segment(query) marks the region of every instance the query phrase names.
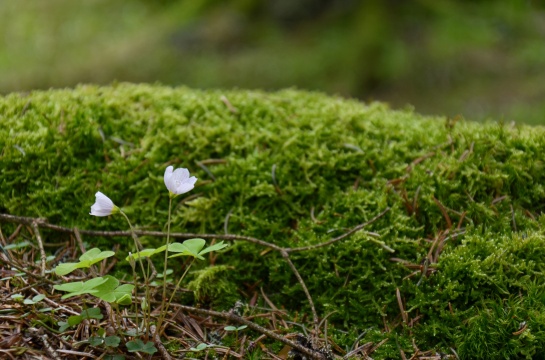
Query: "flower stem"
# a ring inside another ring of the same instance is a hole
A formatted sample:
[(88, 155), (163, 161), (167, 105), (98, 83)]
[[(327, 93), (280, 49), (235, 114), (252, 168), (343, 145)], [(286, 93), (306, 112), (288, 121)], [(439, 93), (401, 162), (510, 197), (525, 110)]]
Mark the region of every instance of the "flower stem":
[(167, 226), (167, 233), (165, 255), (164, 259), (163, 276), (163, 287), (161, 305), (160, 309), (160, 313), (156, 328), (156, 334), (153, 336), (158, 336), (163, 321), (167, 310), (165, 302), (166, 302), (166, 284), (167, 282), (166, 275), (168, 263), (168, 256), (170, 236), (170, 229), (172, 206), (172, 196), (170, 196), (169, 199), (168, 217)]
[(172, 294), (168, 302), (167, 307), (167, 309), (170, 305), (175, 295), (175, 294), (179, 288), (182, 280), (183, 280), (186, 275), (188, 271), (191, 267), (195, 260), (195, 258), (193, 258), (191, 262), (186, 268), (186, 269), (178, 281)]
[[(149, 278), (148, 273), (145, 269), (140, 254), (140, 243), (137, 237), (131, 222), (126, 214), (122, 210), (118, 210), (123, 216), (126, 220), (130, 228), (131, 233), (134, 243), (138, 257), (138, 262), (139, 262), (144, 279), (145, 285), (145, 295), (147, 304), (151, 303), (150, 302), (150, 293)], [(151, 312), (148, 305), (147, 312), (144, 308), (144, 325), (145, 329), (149, 329), (149, 320), (151, 316)], [(138, 290), (135, 286), (135, 299), (137, 299)]]

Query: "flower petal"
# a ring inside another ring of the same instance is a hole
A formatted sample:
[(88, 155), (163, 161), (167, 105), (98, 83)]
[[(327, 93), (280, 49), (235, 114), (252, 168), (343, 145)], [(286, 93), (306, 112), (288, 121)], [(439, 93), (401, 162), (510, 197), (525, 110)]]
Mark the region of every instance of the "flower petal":
[(99, 216), (106, 216), (111, 215), (115, 207), (117, 208), (114, 204), (111, 199), (110, 199), (105, 195), (99, 191), (95, 194), (96, 202), (91, 206), (91, 210), (90, 215)]
[(165, 171), (164, 177), (164, 181), (165, 185), (170, 192), (173, 192), (173, 188), (171, 184), (172, 177), (173, 171), (173, 166), (168, 166)]
[(174, 180), (175, 180), (177, 185), (178, 185), (188, 179), (190, 175), (188, 169), (184, 168), (179, 168), (174, 171), (173, 176)]
[(177, 195), (185, 193), (193, 189), (195, 185), (187, 183), (182, 183), (176, 190), (176, 192), (175, 192)]
[(179, 168), (173, 171), (173, 167), (170, 166), (166, 169), (164, 178), (165, 184), (170, 193), (171, 197), (182, 194), (189, 191), (193, 189), (197, 179), (196, 177), (190, 177), (190, 173), (188, 169), (184, 168)]

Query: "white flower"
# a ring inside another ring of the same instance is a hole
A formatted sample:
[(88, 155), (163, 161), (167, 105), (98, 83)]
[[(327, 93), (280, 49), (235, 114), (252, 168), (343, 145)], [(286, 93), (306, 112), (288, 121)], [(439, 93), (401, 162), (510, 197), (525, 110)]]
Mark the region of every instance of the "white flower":
[(166, 186), (169, 191), (171, 197), (185, 193), (193, 189), (194, 185), (197, 180), (195, 176), (190, 177), (190, 174), (188, 170), (184, 168), (179, 168), (173, 171), (173, 166), (167, 166), (164, 176), (164, 181)]
[(96, 200), (95, 203), (91, 206), (91, 210), (90, 215), (99, 216), (101, 217), (110, 215), (118, 212), (119, 209), (107, 196), (100, 192), (95, 193)]

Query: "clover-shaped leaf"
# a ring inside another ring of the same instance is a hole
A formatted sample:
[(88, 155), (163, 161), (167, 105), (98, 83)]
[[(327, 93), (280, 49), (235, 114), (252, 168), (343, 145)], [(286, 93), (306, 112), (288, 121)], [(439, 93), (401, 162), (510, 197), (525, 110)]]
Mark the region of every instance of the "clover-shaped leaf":
[(112, 293), (115, 288), (119, 285), (119, 281), (113, 276), (109, 275), (102, 277), (107, 280), (93, 289), (97, 290), (93, 295), (103, 300), (111, 303), (115, 301), (116, 299)]
[(222, 241), (218, 243), (208, 247), (203, 250), (199, 252), (199, 255), (203, 255), (210, 252), (220, 250), (225, 248), (228, 247), (228, 244), (226, 244)]
[(103, 318), (103, 316), (100, 308), (89, 308), (91, 309), (83, 310), (81, 314), (81, 315), (83, 319), (99, 319), (99, 320)]
[(129, 352), (143, 352), (151, 355), (158, 351), (151, 341), (144, 344), (144, 342), (140, 339), (135, 339), (137, 340), (133, 340), (126, 343), (127, 348)]
[(110, 347), (115, 347), (119, 346), (120, 342), (121, 339), (117, 336), (109, 336), (105, 337), (101, 336), (93, 336), (88, 339), (89, 344), (93, 346), (97, 346), (104, 345)]
[(61, 299), (64, 299), (79, 295), (88, 293), (91, 294), (98, 292), (95, 288), (109, 280), (105, 278), (101, 277), (96, 277), (98, 278), (91, 279), (85, 282), (80, 281), (78, 282), (73, 282), (59, 285), (55, 285), (54, 288), (61, 291), (65, 291), (69, 293), (62, 296)]
[(26, 299), (22, 302), (25, 304), (29, 305), (33, 305), (44, 299), (46, 297), (44, 294), (40, 294), (35, 296), (31, 299)]
[(100, 336), (91, 336), (93, 337), (89, 337), (88, 341), (91, 346), (99, 346), (103, 344), (104, 342), (104, 338)]
[(115, 347), (119, 346), (121, 338), (117, 336), (108, 336), (104, 338), (104, 345), (107, 346), (111, 347)]
[(65, 275), (79, 268), (88, 268), (94, 264), (114, 255), (116, 254), (111, 251), (102, 251), (97, 248), (93, 248), (80, 256), (78, 263), (69, 263), (59, 264), (54, 270), (57, 275)]
[(228, 246), (223, 241), (214, 245), (208, 247), (204, 249), (205, 241), (204, 239), (197, 238), (187, 240), (182, 243), (175, 242), (169, 245), (169, 251), (172, 252), (179, 253), (169, 257), (186, 256), (191, 256), (200, 260), (204, 260), (203, 255), (210, 252), (220, 250)]
[(112, 251), (102, 251), (98, 248), (94, 248), (89, 250), (80, 256), (79, 260), (81, 261), (90, 262), (90, 266), (91, 265), (104, 259), (112, 256), (116, 254)]
[(169, 245), (168, 251), (178, 253), (169, 257), (186, 256), (190, 256), (203, 260), (205, 259), (199, 255), (199, 253), (206, 243), (204, 239), (196, 238), (194, 239), (190, 239), (183, 242), (185, 243), (180, 243), (176, 242)]
[(67, 322), (59, 322), (58, 324), (60, 327), (59, 331), (63, 332), (65, 330), (69, 327), (77, 325), (81, 323), (85, 319), (100, 319), (104, 318), (99, 308), (92, 308), (82, 311), (81, 315), (75, 315), (68, 318)]
[(56, 266), (54, 270), (57, 275), (64, 275), (68, 274), (73, 271), (80, 267), (79, 265), (81, 265), (78, 263), (64, 263)]
[[(92, 289), (97, 291), (92, 292), (92, 295), (110, 303), (116, 303), (124, 305), (130, 305), (132, 301), (131, 296), (130, 296), (135, 286), (131, 284), (124, 284), (119, 286), (119, 281), (113, 276), (108, 275), (103, 277), (106, 281)], [(119, 301), (122, 299), (122, 302)]]

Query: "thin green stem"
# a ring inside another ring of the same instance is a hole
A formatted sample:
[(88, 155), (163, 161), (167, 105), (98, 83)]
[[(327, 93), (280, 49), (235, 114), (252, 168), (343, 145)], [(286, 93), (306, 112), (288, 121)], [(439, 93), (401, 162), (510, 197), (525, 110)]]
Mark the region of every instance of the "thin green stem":
[[(140, 249), (139, 242), (135, 233), (133, 226), (128, 217), (124, 212), (120, 210), (120, 212), (126, 220), (130, 228), (131, 234), (134, 244), (137, 253), (138, 259), (144, 279), (145, 285), (145, 293), (146, 303), (149, 304), (151, 295), (150, 296), (149, 276), (144, 267), (142, 259), (140, 255)], [(151, 316), (151, 312), (148, 305), (147, 309), (143, 309), (144, 311), (144, 325), (147, 330), (149, 327), (149, 320)], [(139, 294), (138, 293), (138, 289), (135, 285), (135, 295)], [(135, 300), (139, 297), (135, 296)]]
[(172, 301), (175, 295), (175, 294), (179, 288), (182, 281), (186, 275), (188, 271), (191, 267), (195, 260), (195, 258), (193, 258), (191, 262), (186, 268), (186, 269), (178, 281), (172, 294), (168, 302), (167, 307), (168, 308), (169, 308)]
[[(137, 278), (137, 274), (135, 268), (134, 258), (131, 257), (129, 261), (132, 269), (134, 285), (135, 289), (135, 299), (137, 299), (137, 294), (136, 290), (138, 289)], [(138, 315), (137, 315), (139, 311), (138, 306), (138, 302), (136, 301), (133, 303), (134, 307), (134, 311), (136, 323), (136, 328), (140, 330), (139, 323), (139, 319)]]
[(169, 196), (168, 220), (167, 223), (167, 233), (165, 255), (164, 259), (163, 276), (163, 286), (160, 313), (156, 328), (156, 332), (155, 337), (159, 334), (162, 323), (164, 319), (167, 308), (165, 303), (166, 299), (166, 275), (168, 263), (168, 254), (170, 238), (170, 228), (171, 218), (172, 202), (173, 196)]

